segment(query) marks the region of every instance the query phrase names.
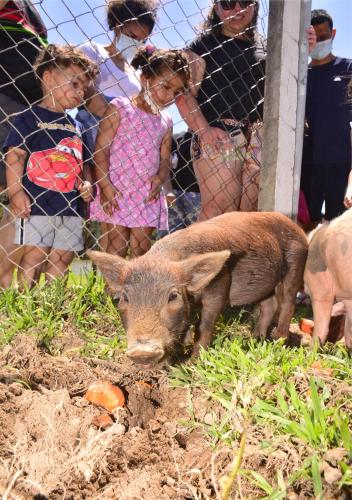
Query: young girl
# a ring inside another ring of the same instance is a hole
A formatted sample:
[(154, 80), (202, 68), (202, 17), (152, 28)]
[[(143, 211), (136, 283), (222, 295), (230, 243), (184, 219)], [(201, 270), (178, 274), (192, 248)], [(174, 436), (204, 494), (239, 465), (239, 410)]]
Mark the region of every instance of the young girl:
[(132, 258), (143, 254), (150, 248), (152, 231), (156, 228), (167, 229), (167, 209), (165, 197), (160, 191), (163, 184), (169, 177), (169, 168), (171, 152), (172, 124), (171, 118), (161, 110), (172, 103), (175, 97), (187, 89), (189, 81), (189, 70), (187, 61), (182, 51), (176, 50), (155, 49), (151, 47), (142, 47), (132, 62), (133, 67), (141, 70), (140, 80), (143, 90), (133, 98), (118, 97), (111, 101), (99, 127), (94, 158), (99, 191), (90, 208), (90, 219), (106, 224), (109, 232), (109, 240), (107, 252), (125, 257), (129, 247)]

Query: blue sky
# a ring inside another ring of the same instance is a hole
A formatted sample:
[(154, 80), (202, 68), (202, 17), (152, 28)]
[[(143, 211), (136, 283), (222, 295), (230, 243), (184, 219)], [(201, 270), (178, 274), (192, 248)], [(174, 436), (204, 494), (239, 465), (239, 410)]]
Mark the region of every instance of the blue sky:
[[(108, 39), (106, 32), (105, 9), (105, 0), (40, 0), (34, 0), (43, 17), (49, 32), (49, 42), (63, 43), (67, 42), (77, 44), (90, 39), (100, 43), (106, 43)], [(197, 29), (204, 19), (208, 10), (209, 0), (161, 0), (159, 9), (157, 25), (151, 40), (156, 46), (165, 47), (182, 47), (196, 36)], [(342, 56), (352, 58), (352, 0), (312, 0), (312, 8), (322, 8), (327, 10), (333, 18), (337, 32), (334, 44), (334, 54)], [(268, 0), (261, 0), (261, 21), (262, 32), (265, 28), (265, 21), (267, 17), (268, 5)], [(173, 117), (176, 131), (183, 129), (184, 125), (173, 106), (170, 110)], [(296, 3), (300, 0), (290, 0)]]

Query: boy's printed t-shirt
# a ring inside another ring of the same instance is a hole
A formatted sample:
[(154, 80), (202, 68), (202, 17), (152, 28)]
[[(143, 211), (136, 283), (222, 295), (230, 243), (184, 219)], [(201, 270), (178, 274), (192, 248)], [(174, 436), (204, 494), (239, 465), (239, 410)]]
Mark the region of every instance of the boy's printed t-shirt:
[(4, 146), (5, 151), (12, 147), (22, 148), (27, 153), (22, 181), (24, 191), (30, 196), (32, 204), (31, 209), (31, 215), (51, 215), (72, 216), (80, 214), (81, 205), (79, 193), (77, 189), (82, 172), (83, 160), (83, 146), (79, 124), (70, 117), (63, 113), (54, 112), (34, 105), (33, 108), (21, 113), (13, 122)]

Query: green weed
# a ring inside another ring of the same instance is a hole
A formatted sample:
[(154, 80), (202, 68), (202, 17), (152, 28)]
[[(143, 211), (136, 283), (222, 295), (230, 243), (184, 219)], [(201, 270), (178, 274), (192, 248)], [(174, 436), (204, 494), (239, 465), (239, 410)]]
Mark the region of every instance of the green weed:
[[(268, 455), (281, 443), (291, 442), (292, 447), (300, 448), (301, 464), (296, 470), (284, 474), (278, 469), (275, 481), (263, 477), (258, 471), (242, 469), (240, 474), (265, 494), (266, 500), (286, 499), (288, 489), (302, 478), (311, 482), (311, 489), (316, 498), (322, 497), (324, 484), (320, 471), (325, 452), (332, 448), (343, 447), (347, 452), (348, 457), (337, 465), (343, 475), (337, 487), (350, 486), (352, 481), (351, 465), (352, 445), (350, 417), (352, 406), (343, 390), (339, 398), (334, 391), (335, 384), (341, 382), (350, 387), (352, 380), (351, 361), (345, 348), (339, 345), (328, 345), (322, 353), (301, 347), (287, 348), (282, 341), (272, 342), (260, 342), (243, 336), (232, 338), (228, 334), (242, 334), (242, 325), (236, 319), (231, 325), (227, 323), (211, 349), (201, 351), (199, 358), (191, 364), (175, 367), (171, 373), (171, 384), (201, 390), (206, 397), (219, 403), (222, 410), (211, 425), (205, 425), (193, 414), (193, 425), (202, 426), (211, 439), (214, 447), (220, 441), (231, 447), (238, 446), (242, 423), (249, 419), (252, 428), (260, 430), (261, 434), (273, 437), (262, 441), (261, 450)], [(321, 366), (321, 371), (314, 371), (314, 365)]]
[(79, 280), (72, 280), (69, 285), (66, 280), (58, 279), (49, 284), (41, 283), (31, 290), (27, 289), (22, 290), (10, 288), (0, 293), (0, 346), (10, 342), (18, 333), (26, 333), (34, 336), (40, 345), (42, 345), (50, 352), (54, 352), (53, 339), (58, 340), (67, 330), (84, 340), (82, 355), (93, 356), (111, 357), (114, 350), (124, 347), (124, 337), (119, 316), (109, 296), (105, 290), (103, 279), (91, 273)]

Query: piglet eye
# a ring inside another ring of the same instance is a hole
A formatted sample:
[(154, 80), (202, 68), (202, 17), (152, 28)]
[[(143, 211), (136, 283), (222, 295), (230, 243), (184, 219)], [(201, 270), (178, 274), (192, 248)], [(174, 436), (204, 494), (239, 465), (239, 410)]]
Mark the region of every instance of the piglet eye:
[(118, 307), (120, 300), (120, 295), (115, 294), (111, 296), (112, 304), (113, 302), (114, 306)]
[(169, 295), (168, 302), (171, 302), (177, 299), (179, 295), (178, 292), (174, 291), (172, 291)]
[(128, 298), (126, 293), (125, 292), (121, 292), (123, 293), (116, 294), (112, 296), (112, 301), (115, 306), (118, 307), (123, 303), (128, 303)]

